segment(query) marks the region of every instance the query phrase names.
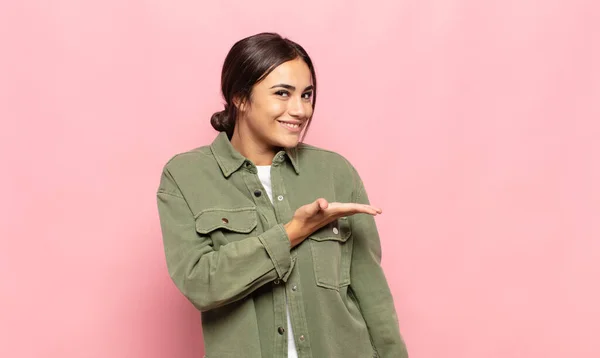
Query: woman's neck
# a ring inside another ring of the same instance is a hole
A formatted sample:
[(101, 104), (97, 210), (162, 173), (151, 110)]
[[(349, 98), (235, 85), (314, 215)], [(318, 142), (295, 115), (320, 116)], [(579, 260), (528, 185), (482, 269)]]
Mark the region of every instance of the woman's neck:
[(277, 151), (277, 148), (270, 147), (250, 136), (243, 136), (237, 131), (235, 131), (231, 139), (231, 144), (237, 151), (256, 165), (271, 165), (274, 157)]

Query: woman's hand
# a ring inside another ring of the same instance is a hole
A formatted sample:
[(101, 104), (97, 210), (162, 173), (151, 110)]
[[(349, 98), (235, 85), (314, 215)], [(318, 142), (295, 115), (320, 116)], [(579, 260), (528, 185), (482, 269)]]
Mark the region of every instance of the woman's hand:
[(374, 206), (354, 203), (337, 203), (339, 202), (328, 203), (324, 198), (320, 198), (312, 203), (303, 206), (297, 209), (291, 221), (284, 225), (292, 247), (297, 246), (311, 234), (320, 228), (341, 217), (353, 215), (359, 213), (369, 214), (374, 216), (382, 213), (381, 209)]

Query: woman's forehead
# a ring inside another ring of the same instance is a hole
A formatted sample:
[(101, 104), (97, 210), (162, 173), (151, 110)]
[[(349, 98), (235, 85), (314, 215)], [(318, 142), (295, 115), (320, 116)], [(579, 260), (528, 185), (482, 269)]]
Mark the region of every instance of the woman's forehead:
[(312, 76), (308, 66), (302, 59), (296, 59), (285, 62), (274, 68), (265, 78), (262, 82), (267, 86), (282, 83), (295, 86), (303, 89), (303, 88), (312, 85)]

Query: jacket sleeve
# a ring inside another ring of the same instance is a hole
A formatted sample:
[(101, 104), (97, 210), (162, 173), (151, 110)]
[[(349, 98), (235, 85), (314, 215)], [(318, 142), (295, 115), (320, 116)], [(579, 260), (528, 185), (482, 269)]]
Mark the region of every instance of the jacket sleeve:
[(196, 232), (194, 216), (175, 181), (165, 167), (157, 195), (158, 209), (168, 270), (171, 278), (180, 291), (201, 311), (217, 308), (245, 297), (263, 285), (277, 279), (286, 280), (291, 267), (290, 244), (287, 234), (282, 224), (277, 225), (257, 236), (253, 236), (221, 246), (218, 251), (213, 250), (211, 238)]
[[(350, 217), (351, 221), (354, 244), (351, 265), (351, 282), (350, 287), (357, 301), (367, 325), (372, 341), (373, 347), (377, 354), (376, 357), (387, 358), (408, 358), (408, 353), (404, 341), (400, 334), (398, 321), (392, 296), (383, 271), (380, 265), (381, 259), (381, 249), (379, 235), (373, 215), (359, 214)], [(352, 167), (355, 181), (354, 202), (365, 204), (369, 204), (369, 200), (362, 181), (354, 168)]]

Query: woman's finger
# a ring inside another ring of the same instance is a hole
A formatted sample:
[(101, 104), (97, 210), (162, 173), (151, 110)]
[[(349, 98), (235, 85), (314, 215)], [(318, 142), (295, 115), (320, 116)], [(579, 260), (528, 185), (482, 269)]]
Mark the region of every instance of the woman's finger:
[(337, 216), (338, 215), (342, 216), (347, 215), (352, 215), (358, 213), (364, 213), (374, 215), (382, 213), (382, 209), (370, 205), (354, 203), (330, 203), (329, 208), (331, 213)]
[(324, 210), (328, 208), (329, 204), (326, 199), (322, 198), (320, 198), (309, 204), (306, 205), (306, 214), (309, 216), (313, 216), (318, 214), (319, 212)]
[(328, 208), (329, 204), (327, 200), (323, 198), (321, 198), (317, 199), (317, 200), (321, 210), (324, 210)]

